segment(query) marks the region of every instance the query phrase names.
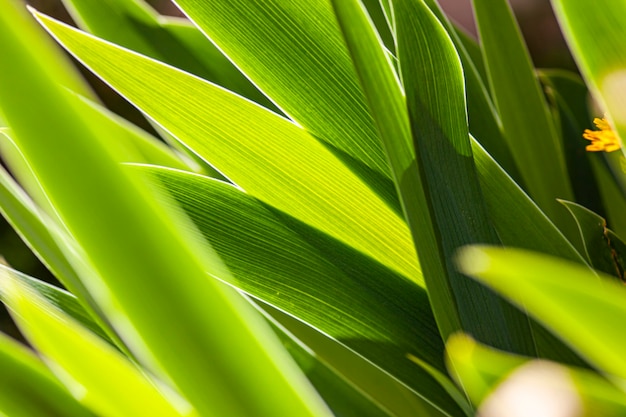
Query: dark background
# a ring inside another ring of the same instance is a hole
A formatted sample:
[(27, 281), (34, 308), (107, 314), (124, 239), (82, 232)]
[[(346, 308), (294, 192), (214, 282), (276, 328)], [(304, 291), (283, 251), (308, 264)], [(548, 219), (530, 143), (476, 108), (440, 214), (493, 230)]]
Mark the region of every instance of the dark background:
[[(549, 0), (509, 0), (515, 11), (536, 67), (543, 68), (562, 68), (576, 71), (575, 65), (568, 51), (550, 7)], [(7, 263), (16, 269), (32, 276), (58, 284), (53, 278), (0, 216), (0, 256), (4, 257)], [(143, 117), (120, 97), (89, 73), (81, 69), (86, 77), (102, 100), (109, 108), (147, 130), (152, 130)], [(476, 33), (471, 8), (471, 0), (439, 0), (442, 6), (452, 18), (471, 33)], [(28, 0), (27, 3), (44, 13), (69, 23), (73, 23), (60, 0)], [(148, 2), (160, 12), (167, 15), (182, 16), (177, 8), (168, 0), (153, 0)], [(6, 314), (0, 306), (0, 330), (19, 338), (19, 334)]]

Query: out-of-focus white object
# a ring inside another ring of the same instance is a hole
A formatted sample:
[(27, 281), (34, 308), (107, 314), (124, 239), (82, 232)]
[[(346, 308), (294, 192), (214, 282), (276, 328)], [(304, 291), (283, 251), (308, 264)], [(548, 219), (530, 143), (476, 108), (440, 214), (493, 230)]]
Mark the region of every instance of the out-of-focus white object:
[(478, 417), (582, 417), (584, 413), (583, 405), (575, 386), (568, 372), (565, 368), (554, 363), (542, 360), (534, 360), (518, 368), (487, 397), (478, 410)]

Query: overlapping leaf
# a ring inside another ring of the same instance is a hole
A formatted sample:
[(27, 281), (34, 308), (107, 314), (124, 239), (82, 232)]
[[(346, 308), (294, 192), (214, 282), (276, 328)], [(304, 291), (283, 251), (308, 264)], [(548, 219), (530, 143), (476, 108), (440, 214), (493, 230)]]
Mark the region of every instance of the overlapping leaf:
[(43, 22), (67, 48), (143, 111), (217, 168), (236, 184), (260, 200), (348, 244), (417, 282), (422, 282), (410, 234), (403, 220), (332, 153), (306, 132), (292, 123), (268, 111), (214, 85), (167, 66), (104, 42), (40, 15)]
[(358, 84), (358, 80), (328, 0), (316, 0), (304, 2), (294, 0), (270, 0), (262, 2), (252, 2), (245, 0), (220, 0), (208, 2), (199, 0), (180, 0), (176, 2), (189, 18), (266, 94), (290, 117), (314, 135), (336, 149), (384, 176), (389, 175), (386, 159)]
[(513, 408), (520, 411), (525, 406), (530, 413), (538, 405), (544, 410), (571, 410), (582, 416), (598, 415), (616, 417), (623, 415), (626, 410), (626, 401), (622, 392), (600, 376), (590, 371), (577, 368), (567, 368), (551, 362), (533, 360), (499, 351), (477, 343), (468, 336), (459, 334), (450, 339), (447, 345), (448, 363), (451, 371), (461, 386), (465, 387), (474, 404), (483, 406), (478, 410), (490, 415), (495, 415), (496, 408), (502, 413), (507, 413)]
[(494, 100), (499, 113), (507, 140), (528, 191), (545, 213), (565, 230), (570, 228), (561, 206), (556, 202), (556, 198), (572, 200), (572, 192), (566, 169), (561, 145), (557, 132), (535, 75), (533, 66), (509, 6), (505, 0), (473, 0), (482, 49)]
[(335, 339), (402, 381), (425, 398), (453, 415), (456, 407), (444, 389), (426, 372), (407, 359), (408, 352), (441, 372), (443, 353), (441, 341), (423, 288), (407, 281), (387, 268), (368, 259), (351, 248), (267, 206), (233, 186), (216, 180), (184, 172), (154, 167), (137, 167), (155, 175), (187, 213), (233, 273), (233, 277), (220, 277), (232, 285), (304, 322)]
[[(280, 345), (257, 315), (231, 291), (206, 277), (206, 272), (227, 274), (218, 258), (208, 248), (189, 238), (180, 226), (186, 221), (171, 209), (166, 209), (142, 179), (120, 167), (117, 147), (108, 145), (106, 133), (88, 125), (88, 120), (68, 97), (68, 92), (57, 84), (48, 64), (38, 53), (39, 43), (25, 44), (20, 35), (22, 25), (33, 25), (12, 1), (2, 0), (0, 36), (5, 53), (12, 58), (0, 73), (0, 106), (18, 144), (64, 223), (82, 250), (82, 263), (74, 264), (91, 293), (133, 350), (154, 372), (166, 374), (200, 413), (236, 415), (329, 415), (327, 409), (284, 354)], [(229, 338), (221, 338), (217, 329), (228, 329)], [(32, 123), (31, 112), (38, 114), (37, 123)]]
[(97, 415), (110, 417), (135, 416), (157, 416), (168, 417), (189, 415), (190, 408), (188, 404), (177, 410), (167, 397), (158, 391), (153, 382), (147, 379), (140, 370), (119, 352), (96, 336), (92, 334), (60, 310), (54, 307), (21, 281), (27, 278), (16, 278), (4, 267), (0, 277), (3, 300), (11, 310), (18, 325), (38, 351), (45, 355), (52, 369), (74, 395)]
[[(427, 211), (429, 218), (418, 218), (412, 229), (436, 317), (445, 338), (458, 329), (465, 329), (480, 339), (496, 346), (520, 352), (532, 352), (534, 348), (528, 344), (530, 332), (527, 320), (522, 314), (516, 314), (508, 304), (480, 286), (474, 284), (456, 271), (450, 262), (452, 255), (457, 248), (468, 243), (487, 242), (497, 245), (500, 241), (495, 231), (483, 199), (473, 158), (467, 123), (463, 75), (460, 60), (446, 31), (427, 6), (420, 1), (401, 0), (394, 3), (398, 41), (398, 54), (406, 95), (410, 124), (415, 150), (415, 169), (406, 171), (402, 181), (419, 181), (425, 199), (414, 209), (420, 217)], [(457, 313), (460, 325), (448, 324), (449, 316)]]
[(599, 276), (583, 267), (543, 255), (519, 250), (477, 246), (467, 248), (460, 253), (459, 259), (461, 270), (488, 285), (528, 311), (535, 318), (568, 344), (584, 358), (624, 389), (623, 381), (626, 376), (626, 362), (617, 347), (626, 342), (626, 337), (623, 332), (617, 331), (626, 317), (626, 310), (623, 302), (626, 292), (622, 285), (605, 276)]
[(626, 58), (622, 52), (626, 47), (626, 27), (623, 23), (623, 17), (626, 12), (626, 4), (620, 0), (608, 0), (599, 5), (587, 2), (576, 2), (557, 0), (552, 0), (553, 8), (581, 72), (593, 94), (612, 121), (622, 140), (626, 135)]

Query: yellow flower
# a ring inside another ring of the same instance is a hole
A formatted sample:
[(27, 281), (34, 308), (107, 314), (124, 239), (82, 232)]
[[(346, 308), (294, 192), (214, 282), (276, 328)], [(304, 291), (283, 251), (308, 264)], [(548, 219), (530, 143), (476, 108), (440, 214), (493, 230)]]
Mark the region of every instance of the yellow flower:
[(586, 147), (586, 151), (601, 151), (612, 152), (620, 149), (621, 145), (619, 139), (616, 134), (612, 129), (608, 121), (604, 118), (595, 118), (593, 122), (599, 130), (594, 131), (587, 129), (584, 132), (583, 137), (586, 139), (591, 141), (592, 143)]

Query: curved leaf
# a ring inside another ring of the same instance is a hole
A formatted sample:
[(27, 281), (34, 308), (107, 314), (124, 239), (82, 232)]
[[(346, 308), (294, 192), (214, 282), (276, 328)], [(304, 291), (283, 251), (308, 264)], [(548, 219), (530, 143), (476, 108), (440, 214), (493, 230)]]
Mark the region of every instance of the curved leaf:
[(414, 169), (405, 171), (402, 181), (419, 181), (423, 198), (416, 223), (411, 225), (433, 308), (444, 339), (457, 330), (464, 329), (482, 340), (495, 346), (519, 352), (533, 352), (527, 318), (497, 296), (456, 271), (451, 262), (452, 255), (459, 247), (469, 243), (485, 242), (500, 244), (483, 198), (474, 162), (468, 130), (463, 73), (460, 60), (446, 31), (428, 7), (422, 1), (400, 0), (394, 3), (398, 43), (398, 56), (404, 85), (416, 158)]
[(626, 343), (626, 335), (618, 330), (626, 317), (626, 307), (623, 301), (626, 296), (626, 289), (609, 277), (597, 275), (585, 268), (559, 259), (520, 250), (473, 246), (460, 251), (458, 261), (463, 272), (488, 285), (527, 310), (529, 314), (562, 339), (583, 357), (614, 381), (621, 389), (626, 390), (624, 383), (626, 376), (626, 360), (617, 347)]
[(470, 132), (481, 144), (498, 162), (505, 170), (518, 184), (522, 184), (519, 172), (503, 133), (500, 119), (486, 85), (487, 78), (480, 74), (485, 71), (482, 59), (482, 52), (473, 40), (468, 40), (466, 35), (451, 22), (435, 0), (423, 0), (446, 29), (456, 48), (462, 63), (466, 86), (467, 108)]
[(624, 263), (623, 259), (626, 254), (625, 250), (626, 246), (617, 235), (607, 228), (607, 224), (604, 218), (582, 206), (575, 203), (565, 201), (561, 201), (576, 220), (589, 264), (596, 269), (603, 272), (614, 276), (622, 280), (626, 279), (624, 275)]

